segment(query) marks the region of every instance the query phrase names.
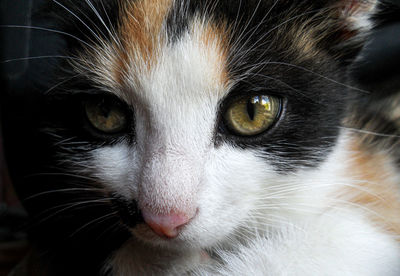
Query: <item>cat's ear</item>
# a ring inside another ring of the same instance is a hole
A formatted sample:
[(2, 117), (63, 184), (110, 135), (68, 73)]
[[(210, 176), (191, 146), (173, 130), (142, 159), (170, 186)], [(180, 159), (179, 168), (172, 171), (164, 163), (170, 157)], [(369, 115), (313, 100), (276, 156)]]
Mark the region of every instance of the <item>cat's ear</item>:
[(344, 31), (351, 32), (355, 32), (355, 34), (362, 32), (369, 31), (374, 26), (372, 19), (377, 10), (378, 0), (342, 0), (338, 2), (339, 15), (339, 19), (343, 21)]
[(330, 40), (326, 41), (326, 43), (330, 43), (331, 51), (343, 61), (351, 61), (361, 49), (375, 25), (373, 18), (377, 13), (379, 1), (377, 0), (335, 0), (333, 4), (333, 9), (336, 16), (336, 23), (329, 27), (334, 28)]

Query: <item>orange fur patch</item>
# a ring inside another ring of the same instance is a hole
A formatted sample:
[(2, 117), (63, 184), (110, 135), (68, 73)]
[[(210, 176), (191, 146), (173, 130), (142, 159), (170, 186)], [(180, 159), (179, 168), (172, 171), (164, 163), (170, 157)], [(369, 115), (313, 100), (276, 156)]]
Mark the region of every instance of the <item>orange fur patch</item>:
[[(129, 70), (131, 65), (137, 70), (141, 72), (149, 71), (160, 56), (162, 48), (166, 43), (167, 39), (165, 30), (163, 30), (165, 20), (173, 4), (173, 0), (141, 0), (131, 3), (123, 4), (121, 15), (122, 20), (119, 29), (119, 36), (123, 45), (113, 45), (112, 49), (118, 49), (113, 62), (113, 77), (117, 83), (123, 83), (127, 76), (136, 77)], [(200, 47), (204, 48), (204, 56), (213, 66), (211, 71), (217, 82), (226, 86), (230, 78), (226, 69), (229, 39), (228, 37), (229, 29), (224, 22), (216, 23), (204, 20), (195, 17), (191, 23), (191, 27), (189, 33), (195, 43), (200, 43)]]
[[(203, 44), (202, 46), (210, 51), (214, 51), (216, 53), (209, 53), (209, 57), (213, 57), (212, 63), (215, 63), (214, 69), (217, 71), (214, 73), (217, 79), (216, 81), (226, 86), (228, 85), (230, 79), (229, 74), (227, 70), (227, 66), (229, 43), (229, 29), (225, 23), (223, 22), (219, 24), (208, 22), (206, 26), (203, 26), (201, 34), (200, 40)], [(191, 32), (195, 33), (196, 29)]]
[[(161, 45), (165, 39), (165, 35), (162, 31), (163, 24), (168, 13), (172, 5), (173, 0), (141, 0), (137, 1), (126, 1), (121, 8), (121, 16), (122, 20), (119, 29), (122, 44), (122, 48), (118, 54), (119, 58), (116, 67), (126, 69), (126, 65), (131, 63), (132, 60), (137, 65), (145, 65), (145, 69), (149, 69), (156, 58)], [(115, 73), (118, 75), (126, 70), (119, 70)], [(121, 75), (116, 78), (121, 80)]]
[(400, 178), (389, 155), (382, 153), (373, 153), (364, 148), (359, 142), (353, 140), (350, 150), (352, 151), (350, 165), (346, 174), (351, 175), (352, 178), (357, 180), (353, 187), (346, 187), (342, 192), (342, 196), (349, 202), (360, 206), (370, 210), (369, 215), (376, 225), (397, 236), (400, 242)]

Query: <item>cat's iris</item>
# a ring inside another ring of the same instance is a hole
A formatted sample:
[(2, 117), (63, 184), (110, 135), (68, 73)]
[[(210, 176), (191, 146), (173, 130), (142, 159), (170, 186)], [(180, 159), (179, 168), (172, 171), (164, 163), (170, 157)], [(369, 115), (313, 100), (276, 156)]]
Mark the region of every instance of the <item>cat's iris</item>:
[(88, 101), (85, 104), (85, 112), (88, 119), (92, 126), (96, 129), (100, 131), (108, 134), (112, 134), (117, 133), (125, 129), (127, 125), (127, 120), (125, 111), (119, 103), (113, 100), (108, 100), (104, 98)]
[(255, 96), (239, 98), (239, 99), (230, 104), (224, 115), (225, 121), (230, 130), (236, 134), (244, 136), (251, 136), (259, 134), (267, 130), (275, 121), (279, 113), (281, 102), (279, 98), (273, 96), (261, 95), (257, 95)]

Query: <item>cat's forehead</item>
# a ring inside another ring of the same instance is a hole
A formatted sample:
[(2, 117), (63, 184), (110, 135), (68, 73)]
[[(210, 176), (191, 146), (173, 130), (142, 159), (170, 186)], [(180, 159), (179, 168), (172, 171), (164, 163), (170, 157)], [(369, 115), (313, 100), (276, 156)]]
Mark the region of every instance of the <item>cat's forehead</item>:
[(133, 98), (154, 98), (149, 94), (154, 93), (160, 96), (167, 90), (174, 90), (174, 95), (182, 93), (182, 97), (196, 86), (198, 94), (212, 94), (218, 98), (223, 97), (231, 83), (228, 70), (229, 38), (227, 25), (222, 21), (218, 23), (204, 16), (195, 15), (188, 17), (183, 30), (178, 31), (183, 26), (171, 21), (171, 13), (175, 9), (173, 0), (142, 0), (120, 3), (119, 22), (117, 30), (111, 30), (111, 39), (84, 51), (80, 59), (86, 61), (86, 66), (75, 65), (76, 70), (90, 70), (97, 85), (106, 89), (129, 101)]
[[(321, 33), (316, 24), (308, 24), (307, 14), (319, 10), (312, 7), (305, 8), (287, 3), (280, 5), (270, 1), (219, 1), (147, 0), (125, 1), (119, 0), (116, 23), (109, 25), (104, 19), (99, 26), (106, 26), (102, 32), (106, 36), (80, 53), (80, 60), (75, 68), (85, 76), (89, 70), (91, 82), (100, 87), (130, 101), (132, 96), (144, 96), (141, 92), (148, 95), (150, 91), (144, 87), (156, 83), (167, 88), (174, 82), (173, 88), (189, 86), (198, 86), (198, 93), (214, 91), (218, 98), (223, 98), (236, 83), (243, 80), (252, 85), (265, 87), (265, 77), (262, 81), (259, 76), (268, 76), (272, 71), (272, 80), (275, 73), (286, 69), (272, 62), (278, 60), (297, 64), (326, 60), (326, 52), (316, 45), (318, 40), (314, 33)], [(107, 14), (102, 18), (108, 18)]]

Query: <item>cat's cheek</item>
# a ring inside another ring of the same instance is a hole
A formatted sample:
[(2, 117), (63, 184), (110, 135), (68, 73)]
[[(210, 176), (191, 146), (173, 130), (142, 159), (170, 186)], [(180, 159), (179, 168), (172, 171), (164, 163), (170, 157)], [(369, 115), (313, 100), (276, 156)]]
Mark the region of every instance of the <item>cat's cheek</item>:
[(262, 159), (256, 151), (250, 150), (243, 150), (226, 145), (220, 147), (213, 152), (209, 162), (206, 164), (204, 172), (204, 180), (201, 185), (198, 199), (199, 213), (197, 219), (187, 228), (198, 235), (207, 246), (222, 242), (236, 230), (241, 227), (247, 227), (250, 220), (250, 213), (257, 208), (257, 204), (269, 184), (268, 179), (272, 179), (275, 173), (272, 167)]
[(137, 172), (139, 169), (139, 160), (136, 149), (132, 146), (124, 143), (114, 145), (97, 149), (91, 152), (91, 169), (94, 175), (104, 187), (104, 188), (112, 193), (128, 199), (137, 193)]

